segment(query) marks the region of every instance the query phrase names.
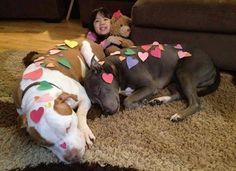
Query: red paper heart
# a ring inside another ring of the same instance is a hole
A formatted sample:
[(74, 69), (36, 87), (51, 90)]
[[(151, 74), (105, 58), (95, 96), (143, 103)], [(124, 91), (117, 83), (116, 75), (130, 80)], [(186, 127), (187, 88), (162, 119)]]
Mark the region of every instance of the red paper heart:
[(146, 51), (148, 51), (151, 47), (151, 45), (142, 45), (141, 48)]
[(65, 142), (61, 144), (60, 143), (60, 147), (64, 149), (66, 149), (67, 146)]
[(150, 54), (154, 57), (161, 58), (161, 51), (159, 47), (157, 47), (153, 50), (151, 50)]
[(41, 77), (43, 72), (42, 69), (43, 68), (40, 68), (36, 70), (25, 74), (23, 76), (24, 79), (28, 79), (35, 80)]
[(42, 107), (40, 107), (36, 110), (34, 110), (30, 112), (30, 118), (31, 118), (33, 122), (38, 123), (42, 117), (44, 113), (44, 108)]
[(138, 52), (138, 55), (141, 60), (144, 61), (148, 58), (149, 55), (148, 52)]
[(103, 73), (102, 75), (102, 79), (107, 83), (111, 84), (113, 80), (114, 76), (113, 78), (113, 74), (109, 73)]

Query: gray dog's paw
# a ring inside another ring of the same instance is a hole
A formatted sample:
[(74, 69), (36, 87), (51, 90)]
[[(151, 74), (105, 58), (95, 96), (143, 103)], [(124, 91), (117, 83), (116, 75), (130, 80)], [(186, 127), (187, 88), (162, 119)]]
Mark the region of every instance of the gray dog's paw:
[(172, 115), (170, 119), (170, 121), (174, 122), (178, 122), (183, 120), (183, 119), (180, 115), (176, 113), (177, 114)]
[(164, 102), (159, 100), (159, 99), (153, 99), (149, 101), (148, 104), (150, 104), (152, 106), (156, 105), (160, 105)]

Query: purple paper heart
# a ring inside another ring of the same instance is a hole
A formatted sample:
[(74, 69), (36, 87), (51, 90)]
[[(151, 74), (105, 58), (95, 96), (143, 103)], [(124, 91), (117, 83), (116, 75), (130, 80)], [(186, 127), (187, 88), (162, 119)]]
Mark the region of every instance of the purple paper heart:
[(136, 58), (132, 56), (128, 56), (127, 59), (127, 64), (129, 69), (130, 69), (139, 63), (138, 59), (136, 59)]

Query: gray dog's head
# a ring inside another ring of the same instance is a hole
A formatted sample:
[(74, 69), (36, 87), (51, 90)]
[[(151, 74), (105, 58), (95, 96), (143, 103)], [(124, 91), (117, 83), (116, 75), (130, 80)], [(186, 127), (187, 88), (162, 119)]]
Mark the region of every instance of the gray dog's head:
[(92, 103), (97, 104), (102, 108), (102, 110), (106, 115), (115, 113), (119, 110), (120, 106), (119, 91), (118, 82), (117, 82), (115, 74), (110, 65), (106, 64), (100, 65), (94, 58), (91, 63), (90, 69), (87, 74), (84, 81), (84, 85), (87, 93)]

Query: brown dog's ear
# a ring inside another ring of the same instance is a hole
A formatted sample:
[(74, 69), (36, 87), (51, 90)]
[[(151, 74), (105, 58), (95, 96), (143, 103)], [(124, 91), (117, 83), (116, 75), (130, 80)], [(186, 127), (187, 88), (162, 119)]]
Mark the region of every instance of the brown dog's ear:
[(72, 114), (72, 110), (70, 106), (65, 102), (68, 98), (72, 98), (74, 101), (78, 101), (77, 96), (73, 94), (69, 94), (69, 93), (64, 92), (62, 93), (55, 99), (54, 104), (54, 110), (58, 112), (56, 113), (58, 113), (62, 115), (70, 115)]
[(27, 126), (27, 121), (26, 114), (23, 114), (19, 116), (18, 115), (17, 120), (19, 128), (26, 128)]
[(93, 72), (98, 73), (100, 73), (102, 70), (102, 65), (100, 64), (99, 63), (95, 58), (95, 55), (91, 60), (91, 64), (90, 68), (91, 68)]

